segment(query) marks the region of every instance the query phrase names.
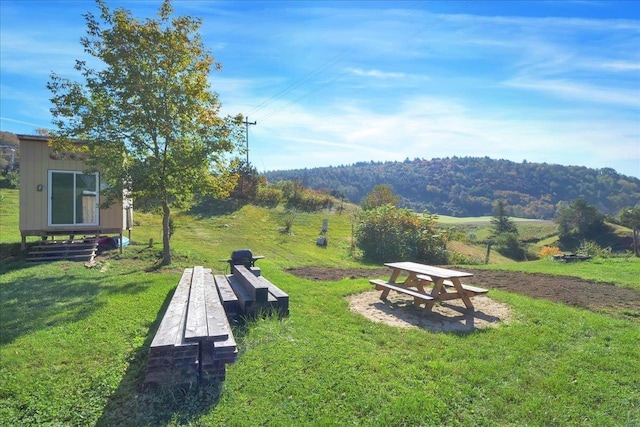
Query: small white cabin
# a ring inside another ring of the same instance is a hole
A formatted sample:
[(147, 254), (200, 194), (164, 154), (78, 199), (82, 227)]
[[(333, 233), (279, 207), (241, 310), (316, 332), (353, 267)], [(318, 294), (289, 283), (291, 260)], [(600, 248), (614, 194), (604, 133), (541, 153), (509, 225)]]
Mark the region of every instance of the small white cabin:
[(131, 230), (131, 203), (123, 205), (122, 201), (116, 202), (106, 209), (100, 208), (100, 190), (102, 186), (99, 172), (88, 173), (84, 155), (75, 153), (57, 153), (49, 146), (47, 136), (17, 135), (20, 141), (20, 216), (19, 225), (22, 238), (22, 249), (26, 249), (26, 236), (40, 236), (44, 239), (57, 235), (87, 235), (118, 234), (122, 243), (123, 230)]

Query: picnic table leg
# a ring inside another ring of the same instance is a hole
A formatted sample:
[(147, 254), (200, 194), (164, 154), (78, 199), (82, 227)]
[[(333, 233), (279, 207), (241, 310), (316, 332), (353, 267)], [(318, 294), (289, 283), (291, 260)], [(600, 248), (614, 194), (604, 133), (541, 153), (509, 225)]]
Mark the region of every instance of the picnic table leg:
[(435, 300), (430, 300), (426, 301), (423, 299), (416, 297), (414, 297), (414, 305), (418, 307), (420, 307), (421, 304), (425, 304), (425, 308), (427, 311), (431, 311), (434, 305)]
[(465, 290), (464, 290), (460, 281), (458, 278), (451, 278), (451, 282), (453, 283), (455, 288), (463, 301), (467, 309), (475, 310), (474, 309), (474, 307), (472, 303)]
[(417, 278), (417, 274), (415, 273), (410, 273), (406, 280), (405, 279), (404, 285), (407, 287), (415, 287), (420, 291), (424, 293), (423, 281)]
[(394, 269), (389, 280), (390, 283), (395, 283), (395, 282), (399, 276), (402, 271), (403, 270), (398, 269)]
[(444, 292), (446, 292), (443, 285), (444, 279), (440, 278), (436, 278), (433, 282), (433, 288), (431, 292), (431, 295), (436, 299), (438, 299), (440, 295)]

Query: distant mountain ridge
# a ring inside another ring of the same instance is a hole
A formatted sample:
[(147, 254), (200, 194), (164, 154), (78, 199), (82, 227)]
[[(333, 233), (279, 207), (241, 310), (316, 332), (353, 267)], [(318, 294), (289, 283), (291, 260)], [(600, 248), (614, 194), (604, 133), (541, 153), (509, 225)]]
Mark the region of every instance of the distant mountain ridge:
[(395, 193), (402, 198), (401, 205), (415, 210), (454, 216), (479, 216), (492, 214), (492, 202), (501, 199), (507, 202), (513, 216), (529, 218), (550, 219), (554, 216), (558, 203), (571, 201), (582, 197), (605, 214), (618, 215), (620, 209), (640, 204), (640, 179), (623, 175), (610, 168), (596, 169), (579, 166), (567, 166), (543, 163), (517, 162), (480, 157), (454, 157), (444, 158), (406, 160), (402, 162), (361, 162), (352, 165), (266, 172), (266, 177), (271, 182), (283, 180), (293, 181), (300, 180), (305, 187), (318, 190), (329, 190), (335, 195), (341, 195), (356, 204), (378, 184), (390, 185)]

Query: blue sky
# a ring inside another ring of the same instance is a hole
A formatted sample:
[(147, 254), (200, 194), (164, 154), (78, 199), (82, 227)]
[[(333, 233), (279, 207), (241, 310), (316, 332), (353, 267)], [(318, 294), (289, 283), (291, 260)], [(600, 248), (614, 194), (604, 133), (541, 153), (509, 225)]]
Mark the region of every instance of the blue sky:
[[(201, 35), (224, 71), (211, 73), (211, 88), (219, 93), (225, 114), (243, 113), (258, 124), (249, 128), (250, 162), (260, 171), (352, 164), (356, 162), (468, 156), (602, 168), (611, 167), (624, 174), (640, 177), (640, 1), (595, 1), (332, 1), (174, 1), (175, 13), (202, 17)], [(93, 1), (0, 0), (0, 129), (16, 133), (33, 133), (35, 128), (51, 128), (49, 93), (45, 87), (50, 71), (79, 80), (73, 69), (75, 59), (89, 59), (78, 44), (86, 29), (83, 13), (96, 10)], [(110, 7), (124, 6), (139, 17), (155, 17), (161, 1), (106, 1)]]

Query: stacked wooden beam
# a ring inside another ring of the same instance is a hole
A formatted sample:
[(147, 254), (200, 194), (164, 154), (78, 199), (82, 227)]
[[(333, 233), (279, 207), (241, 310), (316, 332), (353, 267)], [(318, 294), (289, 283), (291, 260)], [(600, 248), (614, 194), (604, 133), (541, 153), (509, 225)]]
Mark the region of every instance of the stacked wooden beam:
[[(232, 274), (220, 277), (216, 275), (216, 283), (225, 282), (221, 277), (225, 277), (232, 290), (234, 295), (228, 303), (230, 304), (237, 305), (238, 314), (250, 317), (261, 315), (266, 315), (277, 314), (281, 317), (289, 315), (289, 298), (287, 294), (263, 277), (243, 265), (233, 265), (233, 270)], [(223, 296), (223, 304), (227, 304)]]
[(287, 316), (289, 312), (289, 298), (287, 294), (260, 275), (260, 270), (256, 268), (248, 268), (243, 265), (233, 265), (233, 275), (213, 275), (211, 271), (200, 266), (185, 269), (160, 324), (149, 350), (145, 383), (185, 387), (189, 387), (212, 381), (224, 381), (226, 376), (226, 365), (236, 362), (238, 355), (238, 351), (228, 318), (237, 318), (276, 314), (280, 316)]
[(200, 267), (186, 268), (149, 349), (148, 364), (145, 383), (168, 384), (182, 386), (192, 386), (210, 380), (225, 380), (226, 364), (235, 362), (237, 358), (237, 346), (211, 270)]

